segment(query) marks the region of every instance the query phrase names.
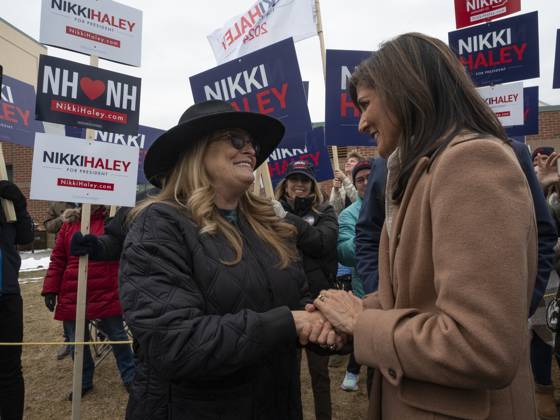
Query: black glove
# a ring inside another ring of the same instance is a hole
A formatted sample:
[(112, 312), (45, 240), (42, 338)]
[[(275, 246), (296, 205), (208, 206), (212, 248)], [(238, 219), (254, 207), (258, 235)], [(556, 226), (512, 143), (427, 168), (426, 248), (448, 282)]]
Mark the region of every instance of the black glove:
[(13, 202), (14, 208), (17, 212), (26, 209), (26, 199), (18, 187), (14, 183), (4, 180), (0, 180), (0, 197), (9, 200)]
[(77, 232), (71, 237), (70, 248), (70, 254), (73, 256), (81, 256), (88, 255), (91, 257), (96, 257), (100, 255), (102, 251), (102, 246), (98, 238), (94, 235), (88, 234), (84, 236), (81, 232)]
[(49, 309), (50, 312), (53, 312), (55, 308), (57, 299), (57, 294), (55, 293), (48, 293), (44, 295), (45, 306)]

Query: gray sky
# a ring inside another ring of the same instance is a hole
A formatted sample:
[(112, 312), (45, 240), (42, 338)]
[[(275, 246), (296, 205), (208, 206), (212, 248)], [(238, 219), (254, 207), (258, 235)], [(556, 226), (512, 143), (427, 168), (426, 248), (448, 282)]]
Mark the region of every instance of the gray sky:
[[(188, 77), (214, 67), (216, 63), (206, 36), (231, 18), (247, 9), (255, 1), (249, 0), (213, 0), (209, 1), (177, 0), (119, 0), (124, 4), (143, 10), (142, 67), (136, 68), (100, 60), (100, 67), (142, 78), (142, 86), (140, 124), (166, 129), (175, 125), (182, 112), (193, 103)], [(405, 32), (422, 32), (439, 38), (447, 42), (447, 33), (455, 29), (454, 0), (394, 0), (390, 1), (360, 0), (322, 0), (321, 7), (326, 45), (326, 49), (373, 50), (383, 41)], [(552, 104), (560, 104), (560, 89), (552, 90), (552, 79), (556, 31), (560, 26), (560, 0), (522, 0), (522, 13), (539, 11), (540, 78), (525, 81), (525, 87), (539, 85), (540, 100)], [(324, 86), (320, 48), (318, 36), (296, 43), (302, 79), (310, 81), (309, 104), (312, 121), (324, 121)], [(2, 5), (0, 15), (11, 24), (38, 40), (39, 36), (41, 0), (21, 0), (18, 4), (22, 7), (6, 6), (7, 0), (1, 0)], [(87, 56), (49, 47), (49, 54), (87, 64), (89, 60)]]

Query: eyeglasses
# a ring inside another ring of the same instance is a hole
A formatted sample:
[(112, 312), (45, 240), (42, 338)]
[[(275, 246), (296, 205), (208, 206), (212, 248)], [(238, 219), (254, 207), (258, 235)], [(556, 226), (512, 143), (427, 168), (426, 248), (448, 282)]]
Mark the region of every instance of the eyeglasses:
[(242, 150), (248, 143), (252, 146), (257, 156), (260, 152), (261, 148), (259, 143), (253, 141), (253, 139), (249, 136), (238, 133), (232, 132), (226, 132), (219, 136), (220, 139), (229, 140), (232, 146), (238, 150)]

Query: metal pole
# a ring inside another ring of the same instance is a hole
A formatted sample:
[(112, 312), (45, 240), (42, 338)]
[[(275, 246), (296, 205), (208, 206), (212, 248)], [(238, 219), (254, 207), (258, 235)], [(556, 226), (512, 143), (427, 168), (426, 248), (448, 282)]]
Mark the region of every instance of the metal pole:
[[(320, 0), (315, 0), (315, 7), (317, 19), (317, 32), (319, 39), (320, 43), (321, 53), (323, 68), (323, 74), (326, 82), (326, 50), (324, 38), (324, 33), (322, 25), (322, 21), (320, 5)], [(333, 158), (333, 166), (335, 170), (340, 170), (339, 165), (338, 150), (337, 146), (331, 146)]]

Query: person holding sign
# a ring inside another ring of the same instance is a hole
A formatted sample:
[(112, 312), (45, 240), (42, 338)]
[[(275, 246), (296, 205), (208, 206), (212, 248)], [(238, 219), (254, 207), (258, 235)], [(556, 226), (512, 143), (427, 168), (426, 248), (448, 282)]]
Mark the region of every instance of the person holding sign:
[[(277, 186), (275, 192), (276, 199), (280, 202), (274, 203), (277, 214), (285, 219), (297, 228), (297, 245), (302, 255), (303, 265), (311, 291), (311, 295), (315, 298), (321, 289), (333, 287), (337, 271), (337, 256), (336, 245), (338, 233), (338, 220), (334, 209), (324, 198), (320, 187), (315, 178), (312, 163), (302, 160), (290, 162), (285, 177)], [(308, 350), (306, 354), (312, 382), (316, 420), (327, 420), (331, 418), (331, 402), (329, 370), (328, 372), (329, 357), (316, 354)]]
[(339, 348), (343, 343), (320, 313), (302, 310), (310, 300), (306, 279), (297, 254), (295, 228), (275, 214), (270, 201), (253, 194), (249, 189), (254, 181), (253, 169), (265, 161), (282, 139), (284, 128), (279, 120), (261, 114), (235, 111), (227, 102), (214, 100), (193, 105), (184, 112), (177, 125), (158, 138), (147, 152), (144, 167), (146, 178), (161, 190), (160, 194), (146, 200), (131, 211), (129, 232), (124, 242), (120, 273), (120, 294), (126, 320), (138, 344), (137, 356), (140, 361), (127, 408), (127, 419), (202, 419), (285, 420), (302, 418), (297, 357), (297, 341), (305, 345), (311, 340), (331, 349)]
[(534, 208), (527, 181), (502, 126), (486, 103), (481, 98), (460, 62), (441, 40), (411, 32), (386, 42), (369, 58), (358, 66), (351, 78), (350, 95), (361, 111), (359, 129), (377, 138), (379, 152), (387, 161), (386, 217), (381, 240), (379, 290), (362, 300), (343, 291), (323, 290), (314, 304), (339, 332), (353, 336), (354, 353), (358, 362), (375, 368), (368, 419), (482, 418), (495, 420), (516, 418), (535, 419), (536, 415), (528, 351), (529, 345), (527, 317), (537, 270), (537, 231)]
[[(33, 222), (27, 210), (26, 198), (15, 184), (6, 180), (0, 180), (0, 198), (12, 201), (16, 215), (17, 220), (14, 224), (6, 222), (6, 215), (0, 210), (0, 342), (21, 343), (23, 339), (23, 305), (18, 278), (21, 260), (15, 245), (23, 245), (33, 242), (34, 232)], [(4, 420), (22, 420), (24, 411), (24, 381), (22, 373), (21, 357), (22, 349), (21, 345), (0, 347), (0, 418)]]
[(354, 166), (359, 162), (365, 160), (363, 156), (356, 152), (349, 153), (344, 166), (344, 172), (335, 169), (335, 177), (333, 181), (333, 185), (329, 199), (330, 203), (338, 214), (344, 209), (356, 201), (358, 197), (357, 191), (351, 180)]
[[(71, 243), (73, 235), (80, 231), (81, 208), (66, 209), (62, 216), (63, 224), (57, 236), (44, 282), (42, 291), (47, 309), (55, 314), (55, 319), (63, 321), (64, 330), (70, 341), (74, 341), (76, 329), (76, 313), (79, 258), (71, 254)], [(121, 306), (118, 295), (118, 269), (119, 265), (117, 261), (102, 262), (90, 260), (88, 266), (86, 320), (100, 320), (99, 325), (111, 341), (127, 341), (129, 337), (124, 329)], [(112, 348), (123, 383), (128, 390), (134, 376), (135, 368), (131, 347), (127, 344), (114, 344)], [(93, 381), (95, 366), (89, 346), (85, 346), (82, 382), (82, 396), (93, 390)], [(94, 205), (91, 212), (90, 229), (93, 235), (102, 235), (105, 231), (105, 220), (108, 210), (103, 206)], [(72, 401), (72, 392), (67, 398)]]

